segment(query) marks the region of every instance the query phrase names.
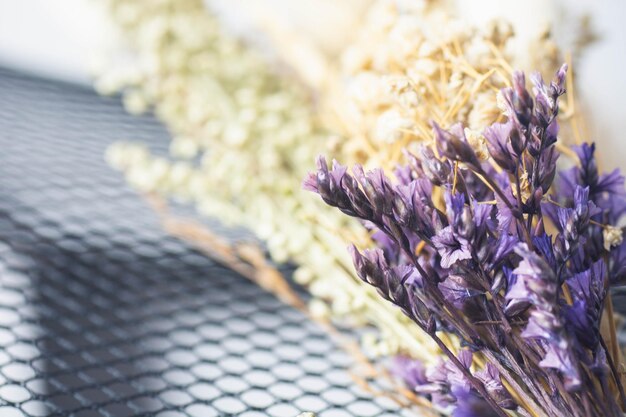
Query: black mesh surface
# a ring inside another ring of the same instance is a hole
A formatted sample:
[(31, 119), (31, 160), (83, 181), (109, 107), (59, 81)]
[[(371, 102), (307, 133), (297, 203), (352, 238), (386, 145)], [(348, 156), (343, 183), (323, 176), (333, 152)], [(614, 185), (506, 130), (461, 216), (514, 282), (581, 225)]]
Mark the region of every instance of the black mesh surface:
[(103, 161), (104, 150), (113, 140), (128, 139), (146, 142), (163, 150), (167, 145), (168, 133), (151, 117), (133, 117), (125, 114), (117, 98), (102, 98), (87, 89), (18, 75), (7, 70), (0, 70), (0, 417), (31, 416), (122, 417), (126, 416), (193, 417), (230, 416), (294, 416), (301, 411), (315, 411), (322, 417), (399, 415), (392, 401), (372, 397), (354, 385), (347, 370), (351, 360), (317, 326), (252, 283), (209, 260), (184, 243), (164, 234), (153, 211)]

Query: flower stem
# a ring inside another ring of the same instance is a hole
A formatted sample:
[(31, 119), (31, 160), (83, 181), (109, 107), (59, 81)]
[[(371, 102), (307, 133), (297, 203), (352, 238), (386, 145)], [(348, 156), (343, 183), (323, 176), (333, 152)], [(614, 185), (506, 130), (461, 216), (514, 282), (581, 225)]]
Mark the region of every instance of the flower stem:
[(616, 384), (620, 395), (620, 399), (622, 400), (622, 408), (626, 410), (626, 397), (621, 379), (620, 373), (619, 373), (615, 363), (613, 359), (612, 354), (608, 349), (603, 337), (600, 334), (600, 343), (603, 349), (605, 350), (608, 364), (610, 368)]
[(468, 380), (472, 387), (478, 392), (500, 417), (509, 417), (507, 413), (497, 404), (487, 391), (482, 383), (473, 376), (470, 372), (449, 349), (437, 335), (433, 332), (429, 334), (444, 353), (451, 361), (463, 374)]

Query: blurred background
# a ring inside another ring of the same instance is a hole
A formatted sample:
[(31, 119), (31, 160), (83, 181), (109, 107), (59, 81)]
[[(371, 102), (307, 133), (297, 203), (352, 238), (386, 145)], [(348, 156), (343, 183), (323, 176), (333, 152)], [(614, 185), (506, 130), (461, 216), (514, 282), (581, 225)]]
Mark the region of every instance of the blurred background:
[[(546, 1), (534, 0), (519, 4), (513, 1), (481, 0), (470, 2), (454, 0), (461, 11), (460, 17), (474, 23), (486, 22), (494, 17), (505, 17), (514, 24), (516, 32), (528, 38), (543, 30), (550, 24), (555, 38), (564, 51), (575, 50), (575, 41), (582, 30), (588, 30), (592, 40), (582, 51), (574, 69), (578, 81), (578, 92), (582, 103), (592, 115), (590, 122), (592, 139), (618, 147), (622, 146), (621, 133), (626, 127), (619, 102), (626, 92), (626, 84), (620, 80), (626, 57), (626, 29), (622, 23), (626, 13), (626, 4), (620, 0), (554, 0)], [(124, 47), (117, 29), (108, 16), (102, 3), (95, 0), (68, 0), (60, 4), (52, 4), (44, 0), (26, 0), (18, 2), (4, 1), (0, 3), (0, 61), (3, 65), (54, 78), (90, 85), (94, 75), (101, 67), (103, 54)], [(274, 0), (231, 1), (221, 0), (204, 0), (207, 7), (217, 11), (234, 32), (245, 37), (258, 35), (259, 23), (268, 19), (290, 31), (298, 33), (326, 53), (337, 54), (353, 33), (369, 2), (365, 0), (351, 0), (344, 2), (301, 0), (297, 2)], [(608, 165), (615, 168), (621, 161), (617, 154), (601, 155)], [(586, 22), (583, 29), (580, 24), (581, 19)]]

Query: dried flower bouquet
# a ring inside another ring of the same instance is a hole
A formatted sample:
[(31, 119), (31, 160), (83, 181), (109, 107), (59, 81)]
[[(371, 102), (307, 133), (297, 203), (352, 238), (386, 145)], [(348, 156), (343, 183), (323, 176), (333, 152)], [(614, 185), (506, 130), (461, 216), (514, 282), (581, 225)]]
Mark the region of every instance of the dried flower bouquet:
[[(322, 107), (329, 116), (327, 125), (348, 139), (328, 140), (329, 133), (313, 115), (314, 110), (304, 90), (291, 80), (281, 76), (257, 54), (227, 34), (199, 0), (109, 0), (112, 15), (132, 41), (138, 59), (129, 68), (121, 67), (101, 78), (98, 85), (105, 92), (123, 89), (128, 110), (136, 113), (151, 106), (172, 131), (171, 158), (156, 157), (141, 145), (120, 143), (108, 150), (110, 164), (124, 171), (130, 183), (141, 191), (190, 202), (203, 214), (248, 227), (267, 242), (274, 260), (294, 260), (299, 266), (294, 277), (308, 286), (314, 296), (330, 304), (333, 317), (349, 318), (354, 323), (374, 323), (381, 335), (367, 339), (368, 351), (383, 355), (405, 353), (429, 363), (438, 359), (436, 346), (416, 328), (407, 331), (409, 320), (378, 299), (376, 293), (351, 273), (351, 261), (342, 248), (347, 239), (366, 245), (370, 236), (354, 222), (302, 197), (295, 191), (310, 159), (329, 147), (348, 160), (358, 160), (370, 166), (383, 161), (392, 165), (401, 159), (400, 148), (426, 137), (398, 131), (401, 137), (393, 146), (393, 154), (387, 153), (388, 140), (369, 133), (360, 137), (349, 127), (361, 125), (363, 114), (374, 120), (387, 120), (386, 113), (395, 112), (411, 119), (410, 132), (423, 131), (425, 122), (455, 108), (445, 119), (492, 121), (498, 116), (488, 98), (506, 83), (510, 53), (505, 49), (512, 35), (504, 23), (484, 31), (454, 23), (444, 2), (425, 2), (417, 8), (404, 8), (384, 0), (374, 6), (357, 42), (348, 49), (336, 78), (347, 81), (345, 85), (335, 84), (333, 91), (323, 91), (320, 98), (331, 97), (335, 105)], [(403, 80), (411, 82), (400, 90), (394, 89), (381, 95), (385, 102), (362, 101), (351, 92), (376, 88), (388, 82), (395, 85)], [(445, 38), (419, 29), (436, 16), (437, 22), (447, 19), (453, 29)], [(549, 38), (541, 42), (541, 62), (553, 62), (555, 50)], [(318, 316), (327, 316), (326, 303), (314, 302), (311, 310)], [(198, 235), (186, 228), (177, 232), (192, 240)], [(419, 107), (404, 98), (420, 95)], [(232, 175), (245, 165), (246, 175)], [(366, 155), (354, 153), (358, 149), (371, 149)], [(436, 96), (428, 92), (430, 87), (440, 91)], [(373, 38), (375, 49), (366, 47)], [(419, 53), (411, 53), (411, 47), (418, 47)], [(354, 120), (354, 106), (359, 109)]]
[[(626, 281), (626, 244), (618, 227), (626, 208), (624, 178), (619, 171), (599, 173), (592, 144), (583, 144), (574, 148), (577, 159), (571, 168), (557, 169), (557, 150), (559, 97), (565, 93), (566, 65), (548, 86), (537, 72), (532, 75), (532, 94), (527, 90), (524, 73), (514, 73), (512, 87), (503, 88), (497, 98), (505, 120), (491, 124), (482, 130), (486, 142), (473, 143), (458, 123), (446, 131), (433, 122), (434, 146), (421, 146), (418, 156), (407, 152), (408, 165), (396, 168), (393, 181), (379, 168), (366, 172), (357, 164), (350, 173), (335, 161), (330, 170), (322, 157), (318, 162), (318, 171), (307, 176), (303, 187), (319, 194), (326, 203), (363, 222), (373, 232), (377, 247), (361, 251), (352, 245), (350, 250), (358, 277), (378, 290), (381, 297), (399, 308), (414, 324), (433, 339), (448, 359), (433, 367), (408, 358), (399, 358), (399, 374), (414, 392), (426, 397), (443, 411), (458, 416), (622, 416), (626, 403), (621, 374), (621, 360), (614, 327), (610, 290)], [(441, 335), (454, 334), (461, 342), (461, 348), (448, 345)], [(603, 332), (602, 320), (609, 324)]]

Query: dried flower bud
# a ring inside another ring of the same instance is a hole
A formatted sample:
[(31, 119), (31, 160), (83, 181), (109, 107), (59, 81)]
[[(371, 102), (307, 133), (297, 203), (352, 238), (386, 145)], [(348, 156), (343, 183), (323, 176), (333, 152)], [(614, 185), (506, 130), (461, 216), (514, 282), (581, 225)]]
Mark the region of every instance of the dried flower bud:
[(510, 138), (513, 127), (511, 123), (497, 123), (488, 127), (484, 130), (483, 134), (486, 139), (486, 145), (490, 155), (500, 167), (509, 172), (514, 172), (516, 168), (515, 160), (510, 143)]
[(612, 247), (619, 246), (623, 241), (623, 234), (622, 230), (623, 229), (608, 225), (603, 228), (603, 246), (606, 251), (610, 251)]
[(451, 160), (466, 163), (475, 166), (479, 166), (480, 163), (472, 148), (466, 140), (459, 126), (455, 130), (460, 131), (461, 135), (456, 135), (450, 131), (443, 130), (437, 123), (433, 122), (433, 128), (435, 136), (435, 140), (440, 154)]
[(521, 126), (526, 127), (528, 126), (531, 120), (534, 103), (525, 86), (525, 77), (522, 72), (516, 71), (513, 75), (513, 93), (510, 98), (514, 115)]
[(479, 132), (465, 127), (464, 132), (468, 142), (474, 151), (477, 157), (481, 161), (486, 161), (489, 157), (489, 151), (488, 151), (486, 138)]
[[(449, 181), (452, 170), (449, 162), (440, 160), (435, 156), (433, 150), (429, 147), (423, 145), (420, 149), (420, 153), (421, 157), (419, 161), (419, 167), (424, 175), (435, 185), (441, 185)], [(415, 161), (418, 161), (414, 158)]]

